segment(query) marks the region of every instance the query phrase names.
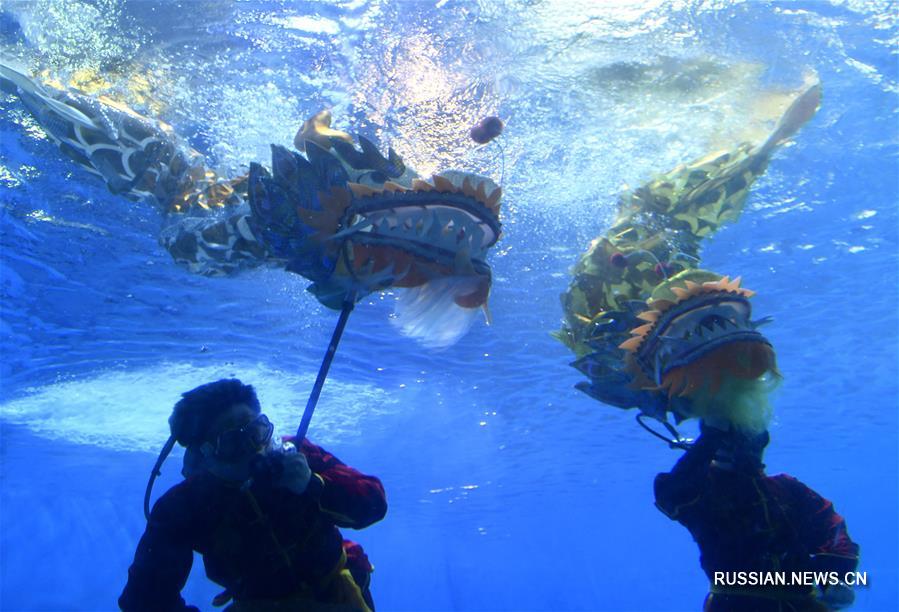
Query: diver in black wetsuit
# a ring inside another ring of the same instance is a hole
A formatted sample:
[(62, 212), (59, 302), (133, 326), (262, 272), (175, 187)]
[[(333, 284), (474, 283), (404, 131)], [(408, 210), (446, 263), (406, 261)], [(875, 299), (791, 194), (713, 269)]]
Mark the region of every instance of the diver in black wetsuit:
[[(849, 539), (844, 522), (825, 499), (789, 475), (767, 477), (760, 457), (768, 441), (767, 429), (771, 414), (767, 396), (779, 381), (774, 349), (758, 329), (767, 319), (751, 320), (751, 291), (741, 287), (741, 281), (700, 269), (700, 241), (739, 217), (753, 183), (765, 170), (773, 153), (815, 115), (821, 99), (821, 85), (813, 78), (808, 80), (762, 143), (741, 143), (731, 150), (713, 153), (663, 174), (620, 197), (619, 215), (610, 230), (595, 239), (576, 264), (568, 290), (562, 296), (565, 319), (557, 337), (579, 357), (572, 365), (590, 378), (576, 386), (604, 404), (623, 409), (638, 408), (640, 424), (678, 448), (689, 449), (671, 472), (655, 478), (656, 505), (667, 515), (687, 527), (700, 547), (702, 566), (712, 583), (705, 609), (717, 611), (821, 610), (849, 605), (853, 592), (841, 584), (828, 584), (818, 593), (810, 586), (735, 585), (727, 577), (737, 572), (833, 571), (840, 577), (858, 564), (858, 546)], [(670, 413), (676, 423), (692, 417), (701, 420), (703, 435), (690, 447), (667, 420)], [(671, 441), (645, 424), (655, 418), (675, 437)]]
[[(833, 504), (793, 477), (785, 474), (770, 476), (765, 474), (762, 456), (770, 438), (767, 431), (752, 435), (733, 429), (722, 430), (703, 423), (701, 434), (671, 471), (657, 475), (654, 487), (657, 508), (687, 528), (699, 546), (701, 565), (710, 582), (710, 591), (703, 608), (708, 612), (778, 612), (823, 611), (848, 607), (854, 600), (853, 590), (841, 582), (846, 573), (854, 571), (858, 563), (859, 547), (849, 537), (844, 519), (834, 511)], [(819, 576), (827, 573), (827, 580), (818, 585), (793, 583), (798, 572), (813, 572)], [(787, 582), (783, 585), (747, 584), (750, 571), (759, 581), (781, 572)]]
[(118, 605), (126, 612), (198, 610), (186, 604), (180, 594), (189, 575), (195, 551), (201, 553), (208, 578), (226, 589), (212, 602), (234, 612), (267, 612), (301, 610), (312, 612), (370, 612), (375, 609), (369, 588), (372, 567), (360, 544), (343, 539), (339, 528), (363, 529), (384, 518), (387, 506), (384, 489), (379, 479), (359, 472), (308, 440), (286, 439), (283, 446), (272, 441), (273, 426), (262, 412), (253, 387), (231, 378), (205, 384), (183, 394), (169, 418), (172, 436), (164, 454), (177, 442), (186, 447), (183, 470), (184, 480), (162, 495), (149, 513), (147, 527), (139, 543)]

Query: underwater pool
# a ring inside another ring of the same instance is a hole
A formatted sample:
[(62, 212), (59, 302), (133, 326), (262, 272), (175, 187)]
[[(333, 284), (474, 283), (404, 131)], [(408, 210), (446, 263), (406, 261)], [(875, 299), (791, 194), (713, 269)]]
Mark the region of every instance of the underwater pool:
[[(503, 185), (503, 236), (487, 258), (493, 270), (490, 326), (480, 318), (459, 342), (441, 351), (424, 348), (391, 325), (395, 292), (372, 293), (355, 308), (323, 392), (309, 435), (348, 463), (382, 479), (390, 502), (386, 520), (351, 536), (363, 544), (376, 568), (371, 587), (379, 610), (700, 610), (708, 585), (691, 535), (654, 508), (652, 481), (681, 455), (645, 433), (630, 413), (602, 404), (573, 388), (581, 379), (569, 350), (550, 335), (562, 321), (560, 301), (578, 257), (615, 217), (617, 194), (681, 163), (766, 133), (775, 107), (813, 71), (823, 86), (822, 107), (754, 184), (742, 217), (702, 244), (703, 267), (745, 279), (758, 316), (774, 317), (765, 333), (775, 347), (784, 381), (775, 396), (767, 470), (792, 474), (834, 502), (860, 549), (870, 586), (857, 589), (854, 610), (899, 609), (899, 88), (899, 12), (894, 1), (773, 2), (625, 0), (591, 3), (558, 0), (456, 1), (7, 0), (0, 7), (0, 56), (48, 79), (75, 80), (168, 123), (225, 174), (243, 172), (252, 160), (269, 164), (271, 142), (289, 147), (302, 120), (327, 107), (341, 128), (393, 148), (423, 176), (451, 166), (488, 175)], [(280, 434), (297, 425), (337, 316), (304, 291), (308, 281), (278, 269), (256, 269), (230, 279), (195, 276), (174, 264), (156, 239), (163, 219), (157, 210), (119, 198), (58, 152), (14, 95), (0, 96), (0, 610), (114, 610), (145, 522), (140, 508), (148, 473), (168, 434), (167, 417), (183, 390), (230, 375), (253, 384)], [(507, 122), (501, 146), (476, 147), (468, 138), (470, 125), (493, 113)], [(205, 611), (218, 590), (196, 561), (183, 597)], [(178, 450), (163, 469), (156, 496), (180, 479)]]

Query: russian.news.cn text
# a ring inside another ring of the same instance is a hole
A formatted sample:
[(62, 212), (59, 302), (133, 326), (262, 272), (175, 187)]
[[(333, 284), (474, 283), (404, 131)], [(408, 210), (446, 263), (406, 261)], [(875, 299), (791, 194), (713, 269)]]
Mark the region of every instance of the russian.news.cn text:
[(867, 586), (867, 572), (850, 572), (842, 573), (834, 571), (826, 572), (803, 571), (799, 572), (773, 571), (732, 571), (728, 572), (716, 571), (713, 580), (714, 586), (740, 587), (749, 586), (779, 586), (794, 587), (798, 586), (819, 587), (835, 586), (840, 584), (852, 587), (857, 586)]

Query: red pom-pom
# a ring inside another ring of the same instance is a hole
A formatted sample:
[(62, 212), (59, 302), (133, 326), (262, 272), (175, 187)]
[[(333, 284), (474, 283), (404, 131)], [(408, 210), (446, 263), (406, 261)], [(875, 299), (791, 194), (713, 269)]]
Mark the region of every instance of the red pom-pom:
[(675, 269), (671, 264), (664, 262), (660, 262), (655, 265), (654, 268), (656, 275), (663, 279), (667, 279), (671, 276)]
[(496, 116), (489, 116), (484, 118), (471, 128), (470, 132), (470, 136), (477, 144), (485, 144), (491, 141), (502, 133), (504, 126), (502, 120)]
[(627, 265), (627, 258), (623, 253), (619, 252), (614, 252), (609, 258), (610, 264), (616, 267), (621, 268), (625, 268)]

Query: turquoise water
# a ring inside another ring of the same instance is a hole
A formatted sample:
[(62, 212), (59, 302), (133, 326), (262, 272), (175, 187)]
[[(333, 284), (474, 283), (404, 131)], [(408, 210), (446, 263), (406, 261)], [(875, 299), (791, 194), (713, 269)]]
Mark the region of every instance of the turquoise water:
[[(776, 319), (767, 329), (786, 380), (776, 397), (768, 471), (791, 473), (833, 501), (862, 549), (860, 566), (872, 584), (857, 592), (856, 610), (895, 610), (899, 604), (899, 479), (897, 267), (897, 5), (890, 2), (613, 2), (586, 8), (575, 2), (162, 2), (14, 0), (0, 6), (0, 54), (65, 79), (97, 68), (139, 111), (163, 118), (226, 172), (268, 157), (269, 142), (288, 145), (304, 117), (330, 106), (340, 126), (392, 146), (420, 173), (458, 166), (504, 179), (503, 238), (493, 252), (492, 327), (479, 322), (456, 346), (433, 353), (398, 335), (389, 322), (394, 295), (375, 296), (361, 303), (350, 322), (309, 434), (344, 460), (384, 479), (391, 507), (386, 521), (357, 534), (376, 566), (372, 588), (379, 610), (698, 610), (707, 587), (690, 534), (652, 507), (651, 479), (679, 456), (640, 431), (631, 416), (579, 394), (569, 352), (548, 335), (561, 324), (560, 295), (579, 252), (609, 225), (620, 189), (764, 129), (767, 108), (814, 70), (825, 88), (821, 110), (755, 185), (743, 217), (708, 241), (702, 256), (707, 268), (738, 276), (756, 292), (755, 311)], [(162, 219), (151, 209), (117, 199), (58, 153), (12, 97), (0, 98), (0, 235), (2, 487), (0, 496), (0, 607), (4, 610), (113, 610), (144, 521), (139, 508), (146, 476), (167, 434), (165, 419), (181, 391), (234, 374), (258, 387), (265, 410), (285, 433), (294, 428), (336, 317), (306, 294), (302, 278), (264, 269), (229, 280), (195, 277), (173, 265), (155, 239)], [(466, 129), (483, 115), (496, 113), (507, 120), (504, 168), (495, 148), (472, 150)], [(214, 593), (197, 563), (184, 595), (206, 610)], [(177, 457), (167, 463), (158, 491), (177, 480)], [(136, 75), (144, 75), (156, 99), (138, 100)]]

